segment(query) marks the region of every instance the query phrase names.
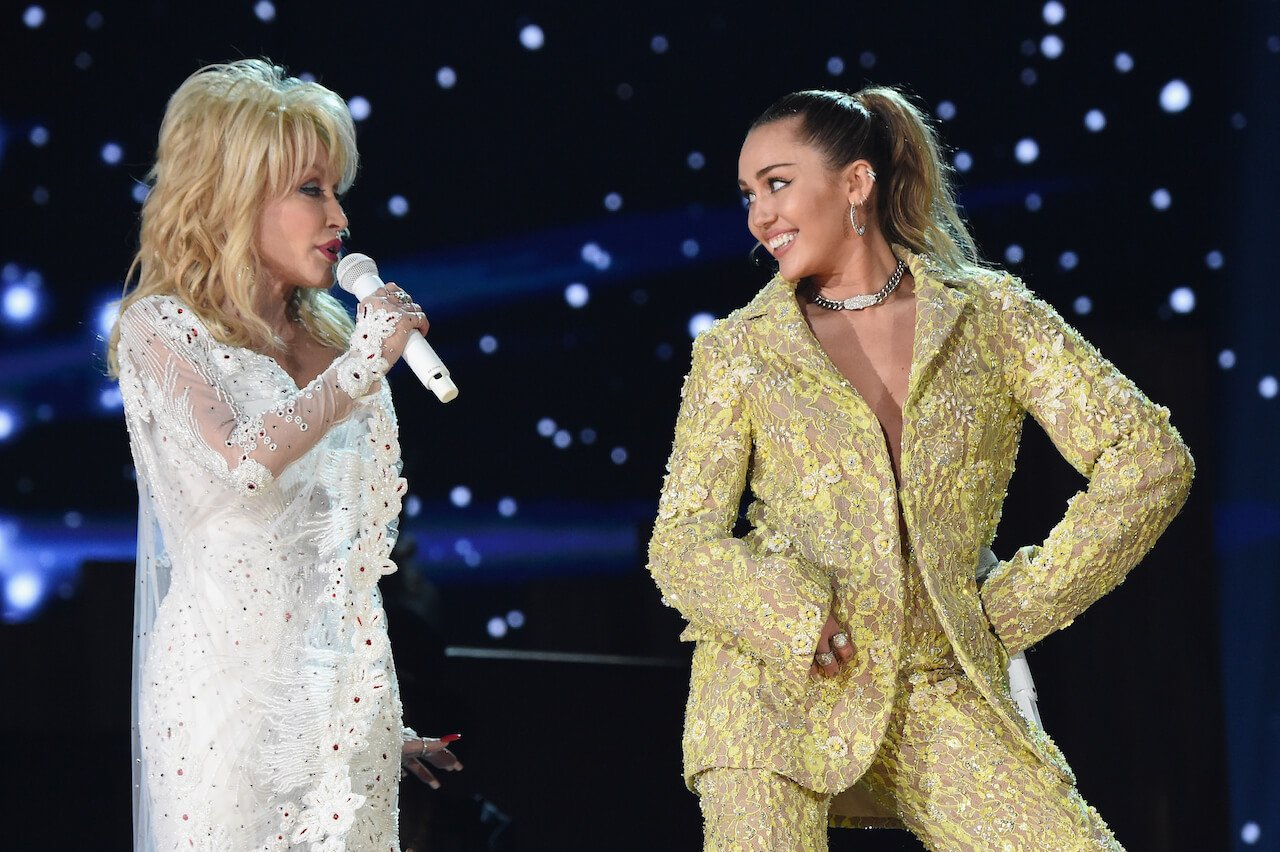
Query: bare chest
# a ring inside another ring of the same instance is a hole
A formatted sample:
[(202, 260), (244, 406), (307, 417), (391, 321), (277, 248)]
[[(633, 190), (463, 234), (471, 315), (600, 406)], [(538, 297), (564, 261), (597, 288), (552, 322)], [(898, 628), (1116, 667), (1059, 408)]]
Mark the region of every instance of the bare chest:
[(274, 353), (275, 360), (289, 375), (300, 389), (304, 387), (326, 370), (341, 353), (324, 345), (304, 333), (296, 337), (285, 351)]

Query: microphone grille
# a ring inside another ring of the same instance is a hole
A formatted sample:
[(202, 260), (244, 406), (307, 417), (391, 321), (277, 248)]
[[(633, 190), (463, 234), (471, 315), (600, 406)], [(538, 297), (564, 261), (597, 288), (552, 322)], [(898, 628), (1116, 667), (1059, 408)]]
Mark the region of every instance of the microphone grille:
[(336, 273), (340, 287), (348, 292), (352, 292), (355, 282), (367, 274), (377, 275), (377, 265), (369, 256), (359, 253), (353, 253), (343, 257), (337, 265)]

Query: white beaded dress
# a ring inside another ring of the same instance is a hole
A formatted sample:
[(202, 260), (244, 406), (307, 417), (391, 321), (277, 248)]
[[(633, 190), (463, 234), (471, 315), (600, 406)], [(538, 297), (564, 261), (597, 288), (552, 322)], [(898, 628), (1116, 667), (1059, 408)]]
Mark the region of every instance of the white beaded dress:
[(401, 476), (395, 414), (382, 376), (388, 368), (380, 347), (396, 320), (385, 312), (361, 309), (350, 349), (301, 390), (273, 358), (216, 342), (190, 308), (171, 296), (151, 296), (133, 303), (120, 317), (120, 385), (138, 480), (140, 504), (134, 663), (135, 850), (397, 850), (397, 802), (402, 734), (401, 709), (377, 580), (396, 568), (389, 558), (405, 483)]

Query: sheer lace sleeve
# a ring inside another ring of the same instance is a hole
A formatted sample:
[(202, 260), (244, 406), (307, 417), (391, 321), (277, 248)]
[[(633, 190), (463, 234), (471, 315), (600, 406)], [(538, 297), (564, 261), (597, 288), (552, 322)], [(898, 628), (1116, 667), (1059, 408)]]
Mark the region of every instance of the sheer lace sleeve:
[(662, 591), (664, 603), (677, 608), (692, 626), (734, 637), (754, 656), (777, 667), (790, 689), (803, 692), (819, 634), (831, 608), (832, 588), (803, 562), (785, 555), (754, 555), (746, 543), (732, 534), (746, 480), (751, 450), (751, 428), (743, 398), (743, 383), (713, 331), (702, 334), (695, 343), (692, 366), (685, 383), (672, 452), (660, 500), (658, 517), (649, 549), (649, 569)]
[(1010, 378), (1015, 397), (1043, 428), (1065, 459), (1090, 481), (1087, 489), (1070, 499), (1067, 512), (1040, 546), (1025, 547), (999, 565), (982, 587), (981, 596), (988, 618), (1011, 655), (1070, 623), (1084, 609), (1115, 587), (1149, 550), (1180, 509), (1189, 491), (1194, 468), (1190, 454), (1170, 422), (1168, 410), (1153, 403), (1050, 308), (1014, 279), (1001, 287), (1003, 372)]
[(384, 311), (360, 307), (350, 349), (312, 382), (262, 413), (245, 411), (232, 392), (236, 375), (220, 368), (218, 360), (235, 358), (234, 351), (215, 342), (192, 311), (174, 298), (156, 297), (135, 302), (120, 318), (121, 332), (119, 348), (122, 394), (135, 415), (146, 421), (155, 420), (166, 440), (175, 441), (189, 457), (240, 494), (253, 494), (265, 488), (289, 465), (311, 449), (332, 425), (352, 414), (356, 400), (370, 392), (389, 367), (382, 355), (382, 342), (395, 330), (395, 317)]

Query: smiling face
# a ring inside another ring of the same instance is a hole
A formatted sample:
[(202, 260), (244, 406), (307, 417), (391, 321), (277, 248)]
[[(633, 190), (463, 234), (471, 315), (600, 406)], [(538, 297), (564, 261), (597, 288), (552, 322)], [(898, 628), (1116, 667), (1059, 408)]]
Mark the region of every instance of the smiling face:
[(748, 204), (748, 226), (753, 236), (765, 245), (778, 262), (781, 275), (792, 282), (814, 277), (819, 283), (847, 265), (854, 246), (847, 215), (854, 188), (845, 175), (852, 173), (853, 165), (838, 173), (829, 169), (820, 151), (800, 141), (796, 134), (799, 118), (765, 124), (749, 132), (739, 157), (739, 186)]
[(333, 265), (338, 260), (342, 243), (337, 234), (347, 227), (347, 219), (336, 195), (339, 177), (328, 164), (314, 166), (307, 170), (291, 192), (283, 198), (269, 201), (263, 206), (258, 225), (258, 245), (265, 283), (278, 287), (329, 288), (333, 281)]

